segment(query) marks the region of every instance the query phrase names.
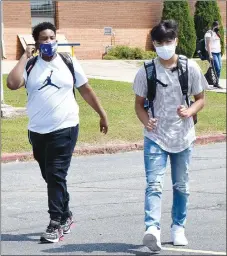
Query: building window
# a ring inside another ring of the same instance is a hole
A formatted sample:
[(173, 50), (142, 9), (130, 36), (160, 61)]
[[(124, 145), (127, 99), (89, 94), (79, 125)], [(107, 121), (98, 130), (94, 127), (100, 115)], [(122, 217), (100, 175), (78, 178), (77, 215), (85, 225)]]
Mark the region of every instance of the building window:
[(52, 23), (55, 24), (55, 2), (52, 0), (30, 0), (31, 6), (32, 28), (33, 27), (42, 22), (47, 21)]

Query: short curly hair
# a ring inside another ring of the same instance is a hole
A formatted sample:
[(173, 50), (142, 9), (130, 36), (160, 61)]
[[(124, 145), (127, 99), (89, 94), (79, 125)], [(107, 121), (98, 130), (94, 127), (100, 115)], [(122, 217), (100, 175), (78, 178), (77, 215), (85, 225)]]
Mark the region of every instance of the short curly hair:
[(39, 37), (39, 33), (44, 30), (48, 29), (52, 30), (55, 34), (56, 36), (56, 28), (52, 23), (48, 22), (42, 22), (44, 23), (40, 23), (34, 27), (32, 34), (33, 38), (34, 38), (35, 42), (37, 42)]

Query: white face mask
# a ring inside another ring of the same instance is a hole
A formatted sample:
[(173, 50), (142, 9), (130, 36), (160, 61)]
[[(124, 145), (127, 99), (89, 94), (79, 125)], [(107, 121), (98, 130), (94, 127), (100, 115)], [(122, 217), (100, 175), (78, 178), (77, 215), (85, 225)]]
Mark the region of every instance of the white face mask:
[(176, 46), (176, 42), (172, 43), (174, 44), (167, 45), (156, 47), (155, 47), (157, 55), (162, 59), (164, 60), (168, 60), (175, 54)]

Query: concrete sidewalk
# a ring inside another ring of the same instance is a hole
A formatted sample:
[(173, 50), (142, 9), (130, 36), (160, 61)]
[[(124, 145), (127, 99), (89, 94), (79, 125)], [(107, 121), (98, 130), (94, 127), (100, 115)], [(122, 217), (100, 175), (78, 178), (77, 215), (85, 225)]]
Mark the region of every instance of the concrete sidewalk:
[[(88, 78), (92, 78), (108, 80), (119, 81), (129, 82), (132, 83), (134, 79), (137, 72), (141, 66), (143, 62), (142, 60), (79, 60), (79, 61), (85, 72)], [(3, 74), (8, 74), (16, 64), (18, 62), (16, 61), (10, 61), (4, 60), (3, 63)], [(211, 90), (215, 92), (221, 92), (226, 93), (226, 79), (221, 79), (220, 82), (221, 86), (225, 89), (216, 89), (211, 86), (209, 90)]]
[[(142, 63), (142, 61), (130, 61), (118, 60), (114, 61), (110, 60), (79, 60), (79, 61), (85, 72), (89, 79), (90, 78), (94, 78), (110, 80), (132, 82), (135, 76), (135, 75), (139, 68)], [(3, 74), (8, 74), (13, 68), (17, 63), (19, 61), (12, 61), (4, 60), (3, 63)]]

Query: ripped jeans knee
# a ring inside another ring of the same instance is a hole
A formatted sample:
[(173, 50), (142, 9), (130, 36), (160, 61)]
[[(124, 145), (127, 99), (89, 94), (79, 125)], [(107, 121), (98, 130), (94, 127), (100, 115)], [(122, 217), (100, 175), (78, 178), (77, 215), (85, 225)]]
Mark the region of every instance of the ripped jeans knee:
[(189, 186), (187, 182), (176, 182), (173, 184), (173, 188), (174, 190), (179, 192), (183, 194), (189, 195)]
[(151, 193), (151, 194), (155, 193), (160, 194), (162, 193), (163, 186), (161, 182), (159, 181), (151, 181), (147, 183), (146, 192), (147, 193)]

